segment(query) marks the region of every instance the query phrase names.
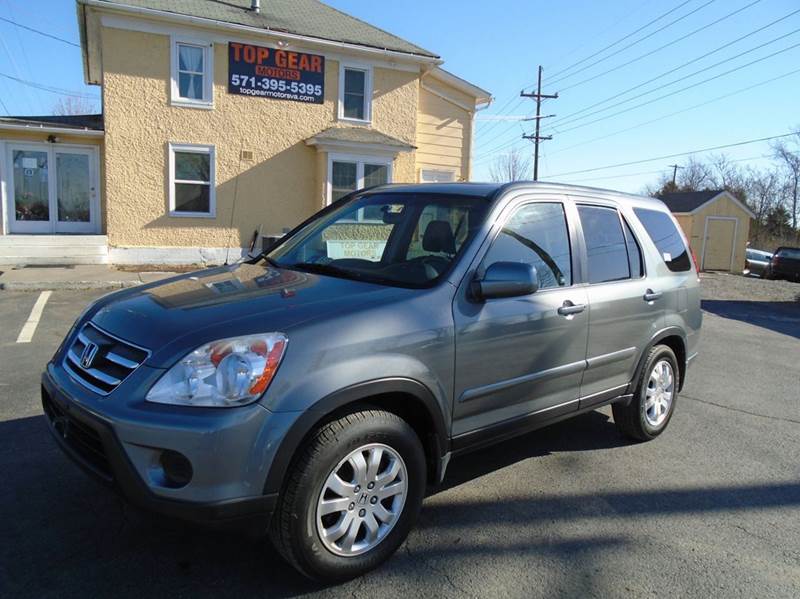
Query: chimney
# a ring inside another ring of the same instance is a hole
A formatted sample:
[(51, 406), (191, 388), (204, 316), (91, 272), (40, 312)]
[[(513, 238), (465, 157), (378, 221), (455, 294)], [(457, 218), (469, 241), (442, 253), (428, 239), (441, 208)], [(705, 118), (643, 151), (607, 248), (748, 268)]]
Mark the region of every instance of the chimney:
[(260, 13), (260, 0), (251, 0), (251, 10), (256, 13)]

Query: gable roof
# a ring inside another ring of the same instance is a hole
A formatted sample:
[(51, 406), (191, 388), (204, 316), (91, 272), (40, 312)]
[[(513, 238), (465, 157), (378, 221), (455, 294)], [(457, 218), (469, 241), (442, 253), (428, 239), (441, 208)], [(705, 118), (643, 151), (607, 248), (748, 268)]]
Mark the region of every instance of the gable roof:
[(256, 28), (281, 33), (286, 33), (324, 40), (353, 44), (377, 49), (394, 51), (429, 58), (440, 58), (436, 54), (372, 25), (315, 0), (265, 0), (261, 2), (260, 12), (251, 11), (251, 0), (78, 0), (80, 4), (106, 5), (110, 8), (131, 9), (144, 9)]
[(732, 201), (750, 216), (750, 218), (755, 218), (755, 214), (742, 202), (732, 194), (725, 190), (705, 190), (701, 191), (665, 193), (659, 197), (667, 206), (672, 213), (692, 213), (696, 212), (706, 205), (722, 197), (726, 197)]
[(330, 142), (360, 143), (367, 144), (378, 144), (395, 147), (402, 150), (408, 150), (415, 149), (415, 146), (409, 144), (403, 141), (375, 130), (361, 127), (337, 127), (333, 126), (313, 136), (305, 141), (309, 145), (314, 145), (319, 143)]
[(658, 197), (667, 205), (671, 212), (678, 213), (692, 212), (693, 211), (723, 192), (725, 190), (706, 190), (702, 191), (666, 193)]

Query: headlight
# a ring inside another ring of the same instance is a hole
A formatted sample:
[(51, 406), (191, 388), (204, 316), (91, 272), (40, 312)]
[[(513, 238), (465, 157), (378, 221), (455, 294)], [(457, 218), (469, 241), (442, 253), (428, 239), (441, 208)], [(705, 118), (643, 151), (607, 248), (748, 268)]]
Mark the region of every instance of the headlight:
[(159, 403), (209, 407), (233, 407), (253, 402), (265, 392), (278, 368), (287, 344), (287, 337), (281, 333), (268, 333), (220, 340), (202, 346), (187, 355), (163, 375), (147, 394), (146, 400)]

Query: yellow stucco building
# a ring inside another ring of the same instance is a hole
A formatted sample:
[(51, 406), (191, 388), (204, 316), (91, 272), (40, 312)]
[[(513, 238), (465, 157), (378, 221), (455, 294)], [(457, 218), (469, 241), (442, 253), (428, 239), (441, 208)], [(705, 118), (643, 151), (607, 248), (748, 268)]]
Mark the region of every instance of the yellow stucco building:
[(259, 230), (262, 236), (277, 236), (351, 190), (387, 182), (470, 180), (474, 113), (490, 103), (490, 93), (445, 71), (439, 56), (314, 0), (269, 0), (256, 8), (251, 0), (225, 2), (148, 0), (77, 0), (86, 82), (102, 86), (103, 115), (61, 118), (21, 117), (0, 119), (0, 185), (3, 207), (0, 261), (24, 261), (26, 252), (52, 262), (171, 263), (221, 262), (231, 246), (236, 257)]

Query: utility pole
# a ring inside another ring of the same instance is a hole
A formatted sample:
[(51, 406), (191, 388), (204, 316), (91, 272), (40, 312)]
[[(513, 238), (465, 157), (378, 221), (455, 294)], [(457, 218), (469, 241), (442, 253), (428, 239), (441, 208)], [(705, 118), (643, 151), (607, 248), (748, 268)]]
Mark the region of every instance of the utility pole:
[(673, 169), (672, 184), (674, 188), (676, 184), (676, 177), (678, 168), (679, 169), (685, 168), (677, 164), (672, 164), (674, 165), (668, 165), (669, 167)]
[(530, 98), (534, 98), (536, 102), (535, 131), (534, 135), (523, 134), (523, 139), (530, 139), (534, 141), (535, 148), (534, 153), (534, 181), (538, 181), (539, 145), (541, 141), (551, 140), (553, 136), (540, 136), (540, 123), (543, 118), (549, 118), (556, 115), (541, 116), (541, 110), (542, 100), (547, 99), (554, 99), (558, 98), (558, 93), (550, 95), (542, 94), (542, 79), (543, 67), (539, 65), (538, 70), (537, 89), (535, 93), (525, 93), (524, 90), (520, 92), (521, 97)]

